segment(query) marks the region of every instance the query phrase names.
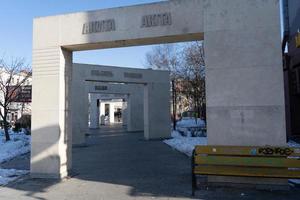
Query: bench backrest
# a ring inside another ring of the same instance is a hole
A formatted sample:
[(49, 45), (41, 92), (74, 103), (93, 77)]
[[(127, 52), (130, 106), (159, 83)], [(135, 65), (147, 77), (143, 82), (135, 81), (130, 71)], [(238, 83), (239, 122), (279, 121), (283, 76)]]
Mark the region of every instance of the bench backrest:
[(284, 178), (300, 178), (300, 148), (280, 147), (265, 146), (261, 147), (255, 146), (251, 147), (239, 146), (196, 146), (193, 155), (193, 170), (195, 174), (218, 175), (241, 176), (273, 177)]

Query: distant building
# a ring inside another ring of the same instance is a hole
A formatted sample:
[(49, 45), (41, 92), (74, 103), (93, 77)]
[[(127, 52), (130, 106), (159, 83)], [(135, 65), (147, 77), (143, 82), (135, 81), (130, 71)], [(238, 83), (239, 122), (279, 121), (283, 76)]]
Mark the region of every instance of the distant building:
[[(9, 111), (7, 117), (7, 121), (12, 125), (23, 115), (31, 115), (31, 91), (32, 77), (30, 76), (24, 83), (20, 88), (22, 91), (29, 90), (29, 96), (23, 96), (21, 95), (20, 97), (16, 98), (16, 100), (8, 105), (9, 109)], [(2, 68), (0, 66), (0, 78), (1, 82), (7, 82), (11, 83), (7, 86), (12, 88), (18, 84), (20, 83), (18, 82), (24, 80), (24, 77), (28, 76), (27, 72), (21, 72), (18, 74), (11, 77), (13, 78), (9, 81), (7, 81), (7, 79), (12, 76), (10, 76), (9, 72), (7, 72)], [(1, 90), (0, 93), (0, 101), (3, 102), (4, 98), (3, 94), (4, 94)], [(1, 113), (3, 113), (3, 108), (1, 105), (0, 110), (1, 108)], [(1, 119), (0, 119), (1, 122), (3, 120)]]
[[(283, 50), (284, 54), (285, 88), (286, 108), (286, 112), (287, 132), (289, 137), (300, 137), (300, 32), (300, 0), (283, 0), (283, 7), (284, 27)], [(287, 46), (287, 52), (285, 51)]]

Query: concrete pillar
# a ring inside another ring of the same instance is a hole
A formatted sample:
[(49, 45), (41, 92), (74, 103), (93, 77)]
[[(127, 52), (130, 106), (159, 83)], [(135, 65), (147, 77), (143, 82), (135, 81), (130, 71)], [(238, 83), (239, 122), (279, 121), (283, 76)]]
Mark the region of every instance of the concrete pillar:
[(115, 121), (114, 120), (114, 111), (115, 103), (114, 102), (110, 102), (109, 105), (109, 121), (112, 125)]
[(286, 145), (284, 90), (281, 49), (280, 22), (280, 8), (279, 1), (270, 0), (260, 1), (238, 0), (226, 1), (226, 3), (222, 0), (205, 0), (204, 22), (205, 38), (206, 72), (207, 117), (208, 139), (208, 144), (215, 145)]
[(82, 74), (84, 73), (84, 69), (83, 68), (73, 67), (72, 82), (72, 119), (73, 123), (72, 124), (73, 128), (72, 129), (72, 142), (74, 146), (78, 146), (85, 145), (85, 135), (88, 131), (89, 113), (89, 97), (87, 92), (87, 88), (83, 81), (78, 81), (82, 79)]
[(100, 116), (105, 115), (105, 103), (104, 103), (100, 101)]
[(170, 83), (150, 83), (145, 87), (144, 98), (144, 133), (145, 139), (152, 139), (169, 138), (171, 133), (171, 129), (170, 106)]
[(122, 112), (122, 120), (123, 126), (126, 126), (127, 124), (128, 113), (127, 112), (127, 104), (126, 99), (123, 103)]
[(68, 171), (71, 167), (72, 160), (71, 155), (72, 140), (71, 111), (71, 101), (70, 103), (71, 96), (72, 52), (65, 51), (59, 47), (51, 47), (43, 49), (33, 49), (33, 68), (34, 76), (33, 80), (32, 111), (32, 132), (31, 155), (31, 176), (41, 178), (61, 178), (67, 176)]
[(128, 95), (127, 104), (127, 111), (126, 109), (127, 115), (127, 131), (131, 131), (132, 130), (131, 126), (132, 127), (131, 119), (132, 115), (131, 112), (132, 114), (131, 103), (132, 105), (131, 100), (131, 95)]
[[(105, 118), (105, 104), (104, 103), (100, 101), (100, 121), (102, 117), (104, 120)], [(106, 123), (103, 121), (101, 121), (100, 124), (103, 125)]]
[(128, 124), (127, 129), (129, 131), (140, 131), (144, 130), (144, 118), (143, 111), (144, 113), (143, 100), (142, 102), (143, 96), (143, 92), (138, 92), (136, 93), (131, 93), (129, 96), (127, 104), (127, 111), (128, 115), (127, 124)]
[(97, 96), (92, 94), (90, 99), (90, 128), (93, 129), (98, 129), (99, 127), (99, 116), (100, 118), (99, 111), (100, 111), (99, 106), (99, 101), (97, 97)]

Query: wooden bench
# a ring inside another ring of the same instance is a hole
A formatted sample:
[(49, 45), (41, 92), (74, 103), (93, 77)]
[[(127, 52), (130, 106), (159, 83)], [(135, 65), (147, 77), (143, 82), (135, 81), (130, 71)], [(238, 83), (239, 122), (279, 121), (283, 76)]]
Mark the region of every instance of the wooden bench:
[(292, 178), (296, 179), (300, 178), (300, 148), (278, 147), (265, 146), (261, 147), (226, 146), (196, 146), (193, 152), (192, 161), (192, 196), (197, 188), (197, 182), (196, 175), (232, 176), (245, 177), (277, 178)]

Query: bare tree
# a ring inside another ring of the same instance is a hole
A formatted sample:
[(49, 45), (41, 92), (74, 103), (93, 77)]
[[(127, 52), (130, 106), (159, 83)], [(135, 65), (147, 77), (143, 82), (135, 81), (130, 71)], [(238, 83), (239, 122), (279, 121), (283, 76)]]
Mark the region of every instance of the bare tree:
[(184, 62), (181, 73), (182, 80), (184, 80), (184, 89), (183, 93), (189, 98), (193, 99), (194, 109), (196, 113), (197, 111), (197, 116), (200, 117), (205, 118), (205, 107), (206, 102), (205, 89), (205, 64), (203, 42), (193, 42), (185, 47), (183, 52), (184, 56)]
[[(184, 95), (188, 100), (191, 100), (193, 109), (197, 112), (198, 117), (206, 118), (205, 117), (205, 67), (203, 42), (199, 41), (200, 42), (193, 42), (185, 44), (174, 44), (162, 45), (154, 47), (151, 52), (146, 55), (146, 60), (148, 67), (156, 69), (166, 69), (171, 71), (171, 79), (173, 84), (176, 85), (172, 87), (176, 94)], [(173, 97), (173, 101), (177, 102), (176, 101), (177, 97)]]
[(8, 114), (10, 110), (10, 105), (18, 99), (20, 92), (22, 88), (26, 83), (27, 79), (32, 76), (31, 70), (28, 65), (25, 64), (25, 60), (24, 59), (16, 58), (12, 58), (9, 63), (5, 61), (4, 57), (0, 60), (0, 109), (0, 117), (2, 118), (4, 129), (6, 142), (10, 140), (10, 137), (8, 132), (9, 126), (7, 119)]
[(149, 67), (153, 69), (162, 70), (169, 70), (170, 72), (171, 79), (172, 83), (172, 100), (173, 106), (172, 104), (173, 112), (173, 128), (175, 131), (176, 127), (176, 117), (177, 109), (176, 111), (177, 93), (176, 81), (178, 78), (178, 71), (180, 70), (181, 62), (180, 50), (179, 45), (169, 44), (165, 44), (167, 45), (163, 45), (155, 46), (152, 50), (152, 51), (146, 54), (146, 63), (147, 67)]
[(152, 51), (147, 53), (146, 56), (146, 63), (147, 67), (149, 67), (153, 69), (162, 70), (170, 70), (171, 74), (171, 79), (173, 80), (177, 78), (178, 70), (180, 70), (181, 62), (180, 50), (180, 46), (179, 45), (171, 44), (165, 44), (167, 45), (163, 45), (155, 46), (152, 50)]

